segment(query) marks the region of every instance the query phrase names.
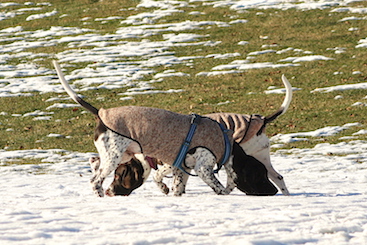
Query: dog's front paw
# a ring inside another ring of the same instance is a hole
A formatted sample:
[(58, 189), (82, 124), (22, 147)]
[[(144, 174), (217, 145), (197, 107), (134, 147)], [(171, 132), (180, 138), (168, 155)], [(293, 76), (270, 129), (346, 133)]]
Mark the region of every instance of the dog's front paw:
[(235, 187), (235, 185), (230, 185), (226, 187), (225, 192), (228, 194), (230, 194), (233, 190)]
[(225, 189), (223, 190), (222, 190), (215, 192), (219, 195), (229, 195), (231, 191), (227, 189)]
[(115, 194), (111, 188), (108, 188), (105, 192), (106, 195), (110, 197), (116, 196), (115, 195)]
[(96, 196), (100, 197), (104, 197), (104, 192), (102, 186), (103, 185), (96, 184), (92, 182), (94, 181), (91, 181), (92, 189)]
[(182, 196), (183, 193), (181, 192), (174, 192), (174, 196), (178, 196), (176, 197), (181, 196)]
[(156, 183), (158, 187), (163, 193), (167, 195), (169, 193), (169, 189), (166, 184), (160, 181), (161, 182), (157, 182), (156, 180)]
[(163, 184), (160, 188), (163, 193), (167, 195), (168, 195), (169, 191), (169, 189), (166, 184)]
[(102, 188), (101, 190), (94, 190), (95, 195), (98, 197), (104, 197), (104, 193)]
[(289, 196), (290, 196), (290, 192), (287, 190), (289, 189), (283, 188), (282, 187), (281, 192), (284, 194), (282, 195)]

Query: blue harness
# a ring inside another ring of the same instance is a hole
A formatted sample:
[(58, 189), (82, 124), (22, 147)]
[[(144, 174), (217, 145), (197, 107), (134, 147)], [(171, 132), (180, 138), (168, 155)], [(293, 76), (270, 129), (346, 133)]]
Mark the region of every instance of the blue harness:
[[(198, 176), (187, 172), (182, 166), (183, 161), (186, 156), (187, 153), (196, 129), (202, 118), (201, 116), (196, 114), (192, 114), (191, 116), (192, 116), (190, 128), (188, 133), (183, 144), (182, 144), (179, 152), (173, 164), (174, 167), (176, 167), (187, 174), (193, 176)], [(217, 167), (218, 167), (214, 172), (214, 173), (218, 173), (218, 172), (221, 168), (228, 160), (231, 153), (231, 150), (232, 146), (229, 139), (228, 134), (229, 130), (225, 128), (222, 124), (218, 123), (223, 133), (224, 140), (225, 146), (225, 152), (220, 162), (221, 163), (217, 163)]]

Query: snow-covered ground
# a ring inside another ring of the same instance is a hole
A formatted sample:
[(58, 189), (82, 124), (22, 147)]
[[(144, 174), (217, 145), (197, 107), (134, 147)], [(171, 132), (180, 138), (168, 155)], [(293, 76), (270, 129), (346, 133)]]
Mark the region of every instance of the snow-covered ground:
[[(280, 194), (273, 197), (253, 197), (236, 190), (228, 196), (218, 196), (198, 178), (190, 177), (186, 194), (180, 198), (162, 195), (151, 179), (129, 197), (96, 198), (92, 193), (89, 183), (90, 176), (87, 159), (92, 154), (72, 153), (64, 152), (61, 159), (53, 151), (13, 152), (0, 152), (0, 158), (33, 156), (44, 157), (55, 164), (1, 166), (0, 183), (3, 191), (0, 203), (0, 240), (1, 244), (135, 244), (325, 244), (367, 244), (367, 190), (367, 142), (362, 141), (334, 145), (321, 144), (312, 149), (279, 150), (272, 155), (273, 164), (283, 175), (292, 195), (287, 197)], [(225, 175), (222, 171), (219, 176), (225, 182)]]
[[(311, 149), (278, 150), (272, 154), (273, 165), (284, 177), (292, 196), (255, 197), (247, 196), (236, 190), (228, 196), (218, 196), (198, 178), (190, 178), (186, 194), (180, 198), (162, 195), (151, 179), (129, 197), (95, 198), (88, 183), (91, 175), (87, 159), (96, 153), (69, 152), (61, 149), (39, 150), (0, 151), (0, 184), (2, 191), (0, 202), (0, 244), (235, 244), (367, 244), (367, 141), (355, 140), (347, 143), (331, 144), (321, 143)], [(225, 28), (230, 25), (246, 24), (247, 20), (233, 19), (228, 22), (204, 21), (199, 22), (189, 21), (167, 24), (156, 24), (158, 19), (196, 2), (203, 2), (209, 6), (235, 9), (241, 11), (251, 8), (275, 8), (279, 9), (298, 8), (305, 10), (328, 9), (332, 12), (350, 12), (350, 17), (339, 21), (366, 21), (367, 8), (348, 8), (349, 0), (310, 1), (263, 0), (243, 1), (160, 1), (142, 0), (137, 7), (144, 7), (148, 10), (120, 21), (125, 25), (112, 34), (101, 35), (87, 27), (89, 21), (107, 21), (120, 18), (107, 16), (93, 20), (83, 17), (86, 28), (62, 27), (52, 27), (48, 30), (24, 31), (20, 25), (0, 30), (0, 43), (7, 42), (0, 46), (0, 96), (29, 96), (34, 93), (64, 92), (61, 86), (55, 78), (55, 71), (29, 64), (7, 65), (7, 61), (13, 58), (27, 57), (35, 60), (53, 56), (30, 52), (29, 48), (66, 43), (71, 49), (54, 55), (64, 66), (87, 61), (99, 61), (66, 76), (85, 91), (96, 86), (108, 89), (131, 86), (127, 93), (121, 94), (122, 100), (139, 93), (178, 93), (183, 90), (156, 91), (153, 84), (168, 76), (184, 76), (189, 75), (170, 69), (170, 65), (181, 63), (191, 66), (195, 59), (223, 59), (223, 64), (197, 74), (210, 76), (266, 67), (296, 66), (303, 62), (314, 60), (329, 60), (330, 57), (293, 47), (282, 49), (275, 47), (259, 47), (259, 51), (248, 54), (248, 59), (226, 62), (226, 57), (235, 57), (239, 54), (209, 54), (205, 56), (178, 57), (168, 49), (173, 46), (193, 45), (197, 46), (218, 45), (220, 41), (202, 41), (202, 36), (184, 32), (216, 25)], [(324, 127), (315, 131), (273, 136), (272, 141), (275, 148), (284, 143), (334, 135), (345, 129), (355, 129), (348, 139), (367, 133), (358, 122), (352, 121), (348, 124)], [(56, 15), (66, 18), (60, 10), (45, 12), (42, 8), (52, 3), (34, 4), (28, 2), (24, 4), (0, 3), (0, 21), (22, 14), (27, 22)], [(37, 120), (53, 120), (52, 108), (74, 106), (59, 98), (49, 98), (55, 105), (41, 110), (13, 116), (30, 116)], [(249, 62), (255, 57), (269, 52), (276, 53), (289, 53), (289, 58), (273, 63), (267, 62), (263, 63)], [(323, 88), (307, 88), (314, 92), (325, 92), (350, 89), (365, 89), (365, 84), (359, 83)], [(173, 33), (164, 35), (164, 41), (150, 42), (147, 37), (163, 31)], [(40, 164), (17, 165), (16, 161), (21, 158), (39, 159)], [(167, 65), (167, 70), (158, 74), (153, 68), (159, 65)], [(366, 39), (361, 39), (354, 48), (366, 48)], [(145, 74), (154, 74), (156, 80), (142, 81)], [(3, 11), (8, 6), (18, 6), (19, 10)], [(342, 53), (344, 49), (331, 47), (331, 52)], [(278, 89), (270, 89), (266, 93), (283, 93)], [(360, 105), (365, 98), (356, 98), (356, 105)], [(30, 9), (37, 10), (40, 14), (28, 14)], [(222, 171), (218, 176), (225, 182), (225, 175)], [(249, 42), (244, 40), (237, 45), (245, 45)], [(12, 112), (0, 112), (0, 117)], [(131, 36), (132, 42), (124, 41)], [(50, 133), (49, 137), (60, 136)]]

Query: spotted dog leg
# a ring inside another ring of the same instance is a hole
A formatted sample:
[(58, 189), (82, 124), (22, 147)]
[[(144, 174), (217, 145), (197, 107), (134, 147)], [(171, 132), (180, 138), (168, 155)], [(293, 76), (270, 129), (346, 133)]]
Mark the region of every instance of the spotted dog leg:
[(99, 169), (100, 163), (100, 157), (90, 157), (89, 159), (89, 163), (91, 167), (92, 172), (93, 176), (98, 169)]
[[(180, 196), (181, 194), (185, 193), (186, 184), (188, 180), (189, 176), (188, 174), (184, 173), (180, 170), (180, 172), (173, 172), (174, 167), (168, 164), (163, 164), (163, 166), (158, 169), (153, 177), (154, 182), (156, 183), (158, 187), (164, 194), (168, 194), (169, 192), (169, 187), (163, 181), (164, 177), (168, 176), (167, 175), (172, 173), (174, 179), (172, 184), (172, 188), (177, 194), (174, 195)], [(185, 168), (185, 172), (190, 173), (191, 172), (191, 168)], [(182, 187), (179, 185), (183, 184), (183, 190), (181, 189)]]
[(165, 164), (161, 167), (160, 167), (158, 171), (156, 171), (153, 177), (154, 182), (156, 183), (158, 187), (163, 193), (167, 195), (169, 193), (169, 189), (165, 183), (163, 183), (163, 178), (167, 175), (171, 173), (173, 168), (171, 165)]
[(214, 175), (213, 169), (216, 163), (216, 160), (212, 153), (208, 150), (204, 148), (197, 148), (194, 154), (192, 155), (195, 159), (196, 160), (195, 171), (202, 180), (213, 189), (216, 194), (221, 195), (225, 195), (229, 194), (229, 191), (225, 188), (224, 187)]
[[(192, 169), (194, 169), (194, 168), (196, 164), (196, 160), (193, 156), (192, 154), (195, 154), (189, 152), (186, 156), (184, 163), (181, 167), (185, 170), (183, 171), (175, 167), (171, 167), (172, 174), (174, 179), (172, 188), (175, 196), (179, 196), (185, 193), (186, 185), (190, 174)], [(169, 174), (169, 170), (167, 169), (165, 174), (162, 176)], [(197, 150), (193, 150), (194, 153)]]
[(174, 177), (172, 189), (173, 189), (174, 196), (180, 196), (184, 193), (185, 189), (185, 184), (184, 179), (186, 174), (181, 170), (175, 167), (172, 168), (172, 173)]
[(226, 191), (229, 193), (233, 191), (233, 190), (236, 186), (235, 179), (236, 181), (237, 176), (234, 170), (233, 169), (233, 156), (231, 156), (229, 160), (224, 166), (225, 169), (227, 174), (227, 180)]
[(104, 192), (102, 186), (103, 182), (108, 175), (117, 168), (118, 164), (128, 162), (132, 157), (132, 153), (137, 153), (140, 149), (139, 145), (135, 142), (111, 131), (107, 130), (106, 132), (100, 134), (97, 140), (94, 142), (100, 156), (100, 164), (98, 169), (94, 173), (90, 181), (93, 190), (96, 195), (100, 197), (104, 197)]
[[(172, 189), (174, 193), (175, 196), (180, 196), (184, 193), (185, 193), (187, 181), (188, 181), (189, 175), (184, 172), (178, 168), (172, 167), (172, 172), (174, 180), (173, 179)], [(192, 172), (191, 171), (191, 169), (186, 169), (185, 167), (185, 171), (188, 173)]]

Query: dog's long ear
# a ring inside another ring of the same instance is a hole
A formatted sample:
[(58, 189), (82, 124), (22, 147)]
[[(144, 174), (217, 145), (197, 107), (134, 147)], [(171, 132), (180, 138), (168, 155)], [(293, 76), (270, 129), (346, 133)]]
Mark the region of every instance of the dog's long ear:
[(129, 189), (131, 188), (131, 168), (127, 165), (123, 165), (118, 168), (119, 172), (118, 170), (115, 174), (115, 178), (118, 178), (119, 180), (119, 181), (124, 188)]

